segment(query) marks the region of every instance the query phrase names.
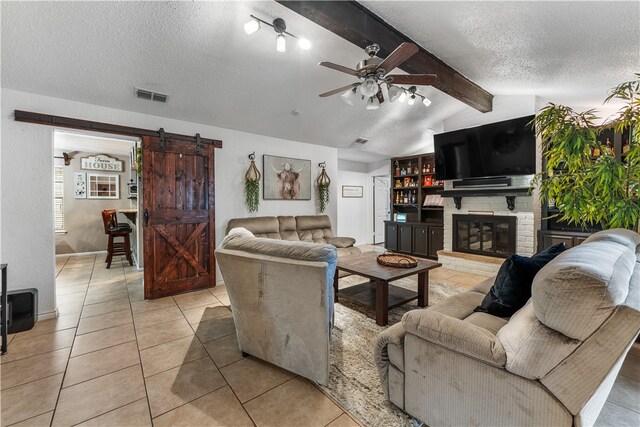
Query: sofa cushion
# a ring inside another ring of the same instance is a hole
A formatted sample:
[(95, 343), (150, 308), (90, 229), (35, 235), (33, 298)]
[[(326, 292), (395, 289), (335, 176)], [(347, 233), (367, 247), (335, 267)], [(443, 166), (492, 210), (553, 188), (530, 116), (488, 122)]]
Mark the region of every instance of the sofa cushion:
[(327, 243), (327, 239), (334, 237), (331, 227), (330, 218), (326, 215), (313, 215), (309, 216), (296, 216), (296, 226), (298, 234), (300, 240), (318, 243)]
[(531, 379), (538, 379), (543, 377), (576, 349), (581, 342), (575, 339), (571, 339), (541, 323), (537, 318), (531, 300), (524, 307), (512, 316), (508, 323), (497, 332), (497, 336), (505, 350), (507, 359), (506, 368), (509, 372)]
[(586, 243), (598, 241), (605, 241), (614, 242), (625, 246), (634, 252), (637, 251), (640, 244), (640, 234), (637, 233), (631, 230), (621, 229), (611, 229), (609, 230), (605, 230), (595, 233), (587, 238), (583, 243)]
[(543, 324), (571, 338), (584, 340), (600, 326), (618, 305), (624, 302), (629, 292), (630, 279), (636, 263), (636, 254), (626, 246), (605, 241), (589, 241), (577, 246), (561, 254), (541, 270), (534, 279), (532, 290), (533, 307), (537, 317)]
[(538, 253), (531, 258), (513, 255), (506, 259), (500, 268), (493, 285), (479, 306), (473, 310), (477, 312), (483, 312), (502, 317), (510, 317), (518, 310), (524, 306), (531, 296), (531, 288), (534, 277), (542, 267), (566, 249), (565, 244), (561, 243), (550, 247)]
[(279, 223), (276, 217), (256, 217), (252, 218), (235, 218), (228, 221), (227, 232), (234, 228), (241, 227), (246, 229), (253, 233), (257, 237), (276, 239), (281, 239), (279, 231)]
[(330, 244), (338, 248), (346, 248), (350, 247), (354, 245), (356, 241), (354, 238), (348, 237), (332, 237), (327, 239), (326, 239), (328, 244)]
[(299, 241), (299, 239), (296, 227), (296, 221), (294, 216), (278, 216), (277, 218), (279, 225), (279, 231), (281, 239), (291, 241)]

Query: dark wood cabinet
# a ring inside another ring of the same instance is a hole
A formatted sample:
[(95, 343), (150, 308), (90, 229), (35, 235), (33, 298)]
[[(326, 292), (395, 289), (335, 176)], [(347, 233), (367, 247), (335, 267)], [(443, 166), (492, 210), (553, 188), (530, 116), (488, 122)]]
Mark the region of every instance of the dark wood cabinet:
[(397, 232), (398, 228), (396, 224), (387, 222), (385, 225), (385, 245), (386, 249), (393, 251), (398, 251), (398, 234)]
[(443, 237), (444, 231), (442, 225), (435, 223), (400, 223), (387, 220), (385, 224), (386, 236), (385, 248), (389, 250), (409, 254), (419, 257), (432, 258), (437, 259), (437, 251), (443, 249)]
[(549, 247), (563, 242), (567, 248), (579, 245), (586, 240), (591, 233), (575, 232), (569, 232), (549, 230), (540, 230), (538, 236), (538, 252)]
[[(413, 156), (395, 158), (391, 159), (391, 199), (393, 221), (385, 221), (385, 246), (388, 250), (395, 251), (421, 257), (437, 258), (437, 251), (443, 249), (443, 203), (439, 193), (443, 190), (443, 181), (436, 180), (434, 153), (426, 153)], [(404, 220), (396, 221), (400, 216), (404, 216)]]
[(398, 225), (398, 251), (406, 253), (412, 253), (413, 246), (412, 243), (412, 231), (413, 227), (409, 224)]
[(425, 257), (429, 256), (429, 243), (428, 232), (429, 226), (415, 225), (413, 228), (413, 253), (416, 255)]
[(428, 256), (437, 258), (437, 251), (442, 250), (444, 247), (443, 243), (444, 237), (444, 228), (439, 226), (430, 226), (428, 234)]

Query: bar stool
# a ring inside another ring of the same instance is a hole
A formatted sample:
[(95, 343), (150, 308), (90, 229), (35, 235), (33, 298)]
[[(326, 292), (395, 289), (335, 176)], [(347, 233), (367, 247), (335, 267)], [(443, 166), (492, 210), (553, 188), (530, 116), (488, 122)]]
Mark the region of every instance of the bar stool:
[[(116, 210), (102, 210), (102, 216), (105, 233), (108, 235), (108, 254), (105, 261), (107, 264), (107, 269), (109, 269), (114, 255), (125, 255), (130, 264), (133, 265), (130, 244), (130, 238), (129, 236), (132, 230), (128, 224), (118, 224)], [(114, 241), (118, 237), (122, 237), (124, 241), (118, 242)]]

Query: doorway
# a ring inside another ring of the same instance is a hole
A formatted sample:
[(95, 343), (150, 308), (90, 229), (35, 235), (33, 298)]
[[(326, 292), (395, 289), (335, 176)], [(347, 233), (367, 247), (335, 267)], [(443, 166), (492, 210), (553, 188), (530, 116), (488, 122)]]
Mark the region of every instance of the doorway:
[(374, 233), (373, 240), (374, 244), (380, 244), (385, 242), (384, 229), (385, 224), (383, 222), (390, 219), (390, 175), (373, 176), (373, 192), (374, 196), (373, 205), (374, 216), (373, 220), (374, 228)]

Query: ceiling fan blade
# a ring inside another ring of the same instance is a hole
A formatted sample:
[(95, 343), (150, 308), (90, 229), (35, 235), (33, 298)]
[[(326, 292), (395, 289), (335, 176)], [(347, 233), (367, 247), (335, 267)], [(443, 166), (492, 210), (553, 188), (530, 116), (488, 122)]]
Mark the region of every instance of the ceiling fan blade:
[(416, 74), (412, 75), (393, 75), (387, 76), (388, 82), (393, 84), (400, 85), (410, 85), (427, 86), (431, 85), (437, 81), (437, 75), (433, 74)]
[(320, 62), (319, 65), (328, 68), (345, 73), (355, 76), (359, 75), (357, 71), (344, 66), (329, 62)]
[(381, 89), (380, 88), (376, 95), (377, 98), (380, 104), (384, 103), (384, 97)]
[(358, 84), (351, 84), (346, 86), (327, 92), (323, 93), (318, 96), (322, 97), (326, 97), (343, 92), (356, 86)]
[(417, 53), (419, 49), (416, 45), (412, 43), (404, 42), (397, 47), (391, 54), (380, 63), (377, 69), (383, 69), (386, 74), (390, 72), (408, 59), (416, 53)]

